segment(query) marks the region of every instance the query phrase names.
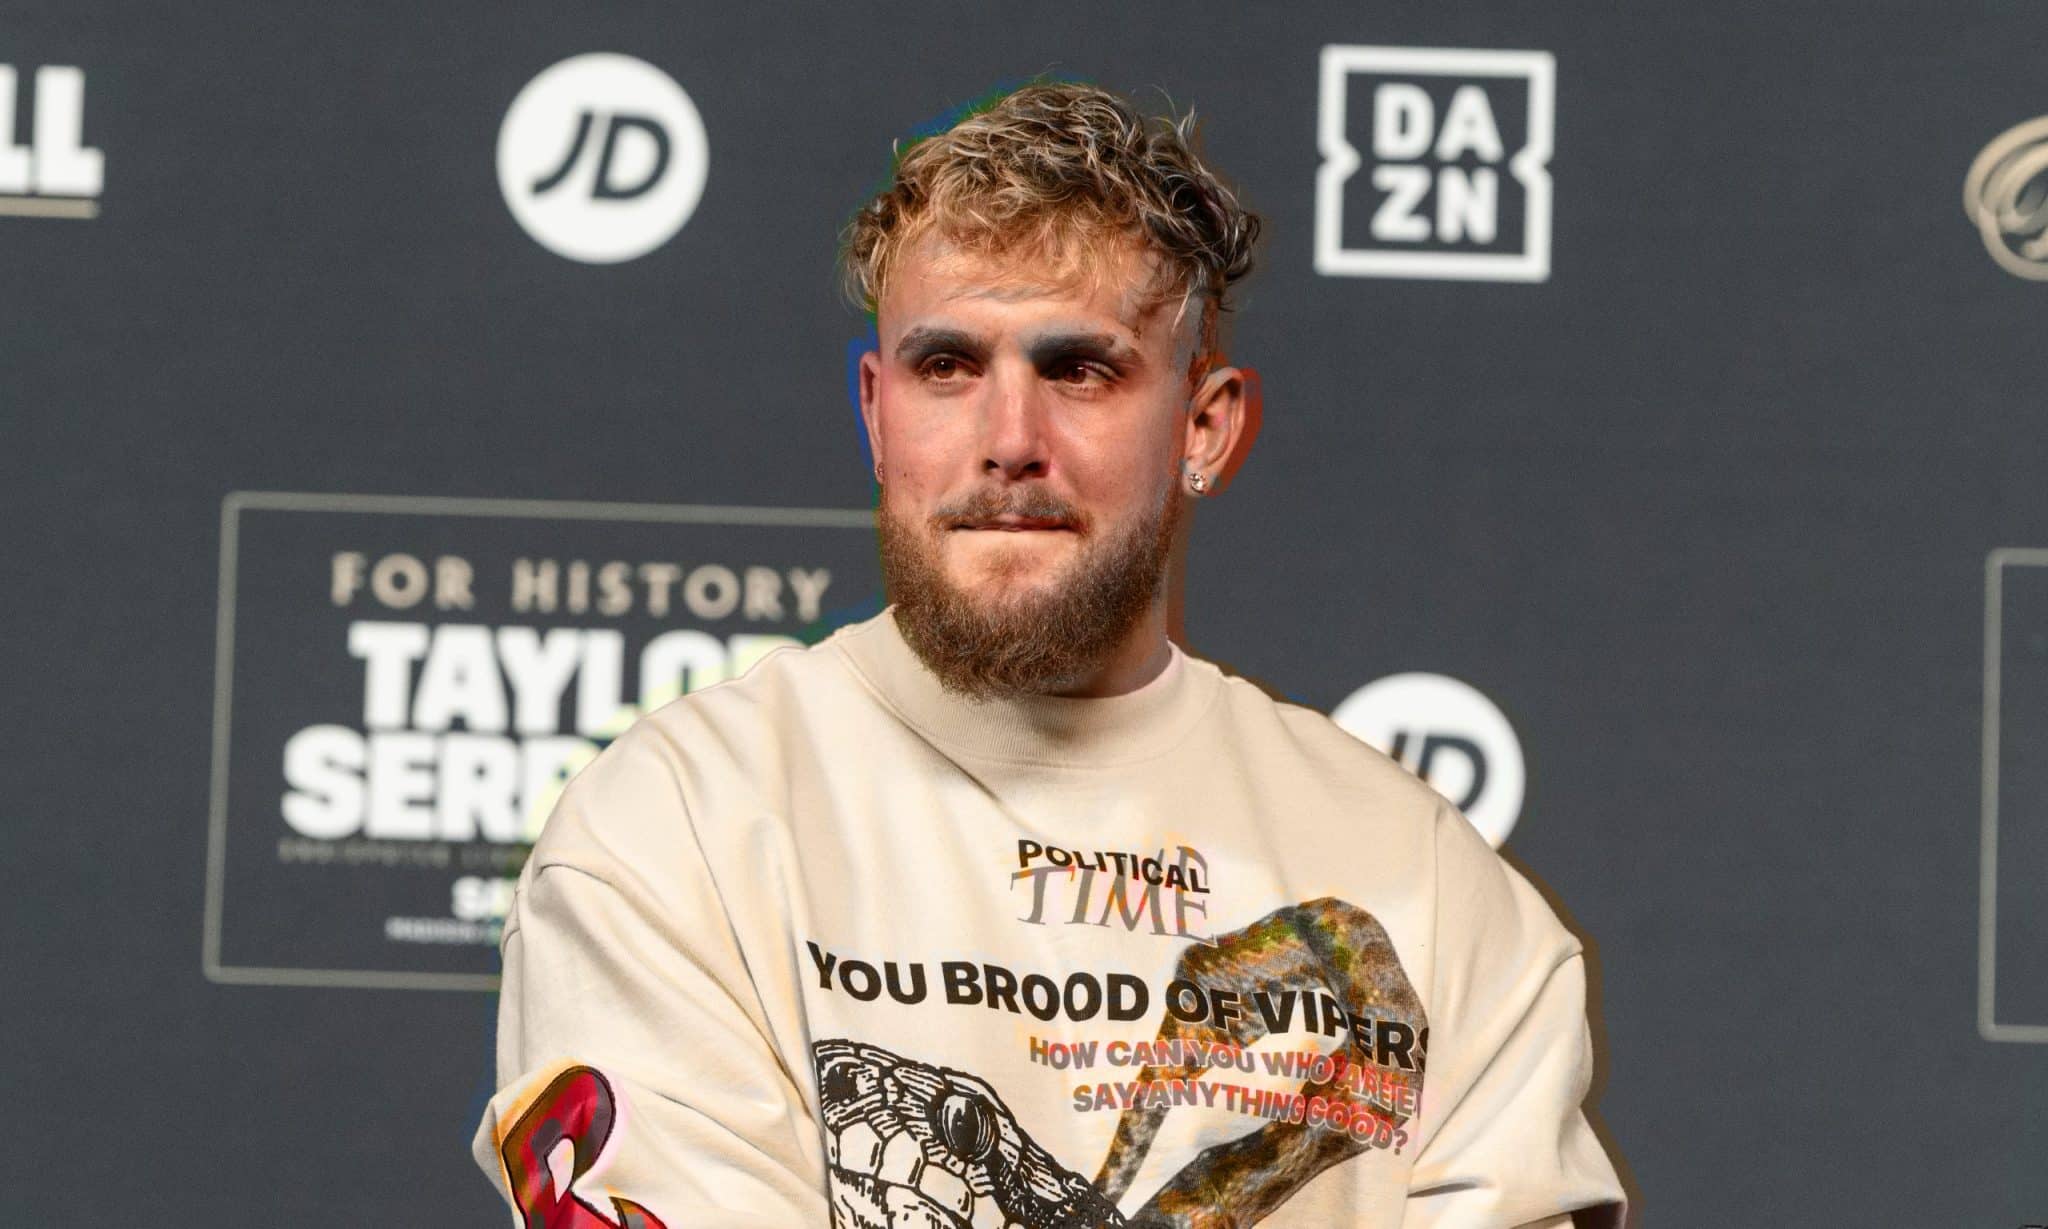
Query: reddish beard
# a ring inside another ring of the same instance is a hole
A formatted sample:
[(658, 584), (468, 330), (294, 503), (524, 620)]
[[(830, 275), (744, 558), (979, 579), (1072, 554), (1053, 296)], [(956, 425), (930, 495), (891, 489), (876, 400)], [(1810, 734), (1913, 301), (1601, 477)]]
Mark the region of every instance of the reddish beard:
[[(918, 524), (895, 515), (885, 495), (876, 512), (885, 587), (904, 639), (947, 690), (978, 700), (1069, 690), (1100, 669), (1144, 618), (1160, 588), (1183, 509), (1179, 490), (1169, 482), (1162, 502), (1121, 529), (1098, 537), (1090, 521), (1042, 490), (1008, 498), (985, 491)], [(1081, 550), (1050, 583), (1016, 596), (980, 600), (951, 582), (937, 551), (940, 538), (960, 519), (988, 519), (1004, 514), (1065, 520), (1083, 539)]]

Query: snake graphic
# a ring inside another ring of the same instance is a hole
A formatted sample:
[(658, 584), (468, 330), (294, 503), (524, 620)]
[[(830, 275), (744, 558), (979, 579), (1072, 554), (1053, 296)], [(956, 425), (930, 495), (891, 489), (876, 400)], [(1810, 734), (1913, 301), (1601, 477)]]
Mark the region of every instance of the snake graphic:
[[(834, 1229), (1234, 1229), (1256, 1225), (1322, 1171), (1369, 1147), (1346, 1131), (1275, 1120), (1232, 1140), (1209, 1147), (1165, 1181), (1140, 1210), (1126, 1219), (1117, 1206), (1136, 1178), (1170, 1109), (1135, 1103), (1121, 1114), (1108, 1152), (1093, 1182), (1065, 1166), (1025, 1132), (991, 1086), (968, 1072), (920, 1063), (874, 1045), (832, 1038), (812, 1046), (825, 1124)], [(1193, 945), (1176, 961), (1176, 976), (1214, 991), (1228, 989), (1241, 997), (1325, 994), (1354, 1018), (1368, 1017), (1405, 1027), (1417, 1043), (1407, 1080), (1420, 1087), (1426, 1016), (1384, 930), (1372, 915), (1333, 897), (1284, 907), (1207, 945)], [(1248, 1011), (1224, 1029), (1167, 1015), (1155, 1041), (1180, 1043), (1185, 1058), (1201, 1043), (1247, 1047), (1271, 1031), (1261, 1011)], [(1203, 1064), (1192, 1057), (1181, 1065), (1144, 1066), (1139, 1082), (1198, 1077)], [(1339, 1054), (1367, 1069), (1383, 1056), (1364, 1052), (1347, 1030)], [(1340, 1073), (1301, 1084), (1304, 1097), (1339, 1093)], [(1397, 1127), (1406, 1115), (1383, 1113)]]

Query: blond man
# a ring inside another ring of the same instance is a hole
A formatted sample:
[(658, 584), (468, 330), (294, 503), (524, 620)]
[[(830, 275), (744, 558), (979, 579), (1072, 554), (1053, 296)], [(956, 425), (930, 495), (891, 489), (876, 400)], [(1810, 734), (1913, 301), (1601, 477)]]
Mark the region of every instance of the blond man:
[(1171, 637), (1171, 564), (1197, 502), (1217, 496), (1249, 443), (1257, 407), (1249, 373), (1224, 361), (1219, 326), (1231, 287), (1248, 271), (1259, 224), (1193, 150), (1191, 122), (1146, 121), (1123, 99), (1086, 85), (1022, 88), (900, 155), (892, 182), (848, 228), (848, 281), (876, 318), (879, 346), (860, 362), (860, 403), (882, 493), (877, 512), (889, 609), (649, 715), (571, 783), (526, 868), (505, 934), (498, 1093), (477, 1130), (476, 1153), (522, 1225), (973, 1229), (1105, 1226), (1554, 1226), (1620, 1216), (1623, 1191), (1580, 1106), (1592, 1073), (1581, 948), (1538, 894), (1431, 790), (1330, 723), (1187, 654)]

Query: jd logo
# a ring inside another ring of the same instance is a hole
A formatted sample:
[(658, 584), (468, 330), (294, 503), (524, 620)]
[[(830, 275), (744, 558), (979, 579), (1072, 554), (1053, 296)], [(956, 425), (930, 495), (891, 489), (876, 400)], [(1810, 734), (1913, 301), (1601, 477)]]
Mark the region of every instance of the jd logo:
[(1551, 185), (1546, 166), (1552, 146), (1554, 62), (1549, 53), (1326, 45), (1321, 64), (1318, 142), (1324, 161), (1317, 178), (1315, 267), (1320, 274), (1518, 281), (1545, 281), (1549, 273)]
[(44, 66), (35, 70), (31, 144), (25, 147), (15, 143), (18, 78), (16, 67), (0, 64), (0, 214), (86, 218), (96, 217), (104, 175), (103, 151), (83, 145), (84, 73), (73, 66)]
[(1516, 823), (1524, 796), (1525, 768), (1520, 743), (1504, 714), (1481, 692), (1458, 679), (1430, 673), (1406, 673), (1385, 677), (1357, 690), (1337, 706), (1331, 717), (1338, 725), (1391, 757), (1427, 782), (1461, 810), (1492, 846), (1501, 846)]
[(708, 144), (701, 117), (685, 91), (664, 72), (642, 61), (618, 54), (586, 54), (550, 66), (525, 86), (508, 109), (498, 137), (497, 168), (500, 188), (515, 219), (539, 243), (562, 256), (589, 263), (617, 263), (645, 255), (672, 237), (688, 219), (701, 197), (708, 170)]
[[(594, 182), (590, 189), (591, 198), (601, 200), (630, 200), (645, 194), (657, 184), (668, 166), (671, 150), (667, 133), (659, 124), (641, 115), (612, 115), (606, 125), (601, 152), (597, 157)], [(642, 133), (653, 142), (654, 159), (644, 174), (632, 185), (621, 185), (612, 179), (621, 131)], [(540, 196), (556, 190), (578, 165), (585, 149), (595, 115), (585, 110), (579, 117), (573, 141), (566, 156), (557, 168), (532, 185), (533, 194)]]

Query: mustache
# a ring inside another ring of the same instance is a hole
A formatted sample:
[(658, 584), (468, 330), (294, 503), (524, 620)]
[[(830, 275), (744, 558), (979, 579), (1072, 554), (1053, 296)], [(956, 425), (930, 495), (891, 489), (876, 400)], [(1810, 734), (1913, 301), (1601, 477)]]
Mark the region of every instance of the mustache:
[(986, 521), (1005, 516), (1059, 521), (1074, 529), (1084, 531), (1088, 528), (1088, 518), (1078, 509), (1049, 491), (1035, 487), (1009, 492), (984, 488), (973, 492), (959, 500), (941, 506), (932, 514), (932, 520), (939, 528), (949, 528), (962, 524)]

